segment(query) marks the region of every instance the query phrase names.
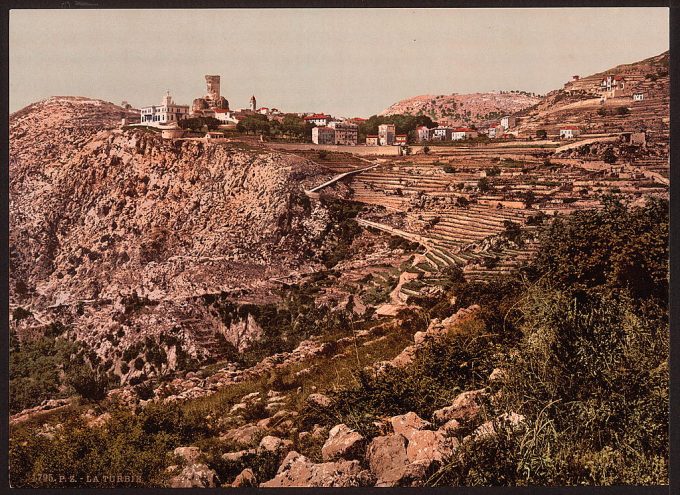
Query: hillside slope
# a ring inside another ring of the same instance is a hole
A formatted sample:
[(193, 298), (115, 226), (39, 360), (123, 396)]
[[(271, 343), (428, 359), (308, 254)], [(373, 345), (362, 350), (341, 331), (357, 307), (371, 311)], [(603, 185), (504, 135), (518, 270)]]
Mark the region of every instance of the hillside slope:
[(471, 125), (480, 125), (499, 118), (504, 115), (518, 112), (539, 102), (541, 98), (522, 92), (490, 92), (484, 93), (440, 95), (421, 95), (402, 100), (392, 105), (379, 115), (403, 114), (418, 115), (427, 115), (441, 124), (454, 126)]
[[(535, 106), (518, 113), (519, 121), (517, 130), (520, 135), (532, 135), (541, 128), (551, 134), (558, 134), (560, 126), (573, 125), (580, 127), (584, 132), (613, 132), (647, 130), (664, 140), (668, 138), (669, 122), (670, 88), (669, 73), (669, 52), (634, 63), (622, 65), (566, 83), (563, 88), (550, 92)], [(600, 90), (600, 83), (607, 75), (625, 77), (625, 87), (616, 95), (603, 95)], [(640, 101), (633, 101), (633, 93), (641, 93), (644, 99)]]

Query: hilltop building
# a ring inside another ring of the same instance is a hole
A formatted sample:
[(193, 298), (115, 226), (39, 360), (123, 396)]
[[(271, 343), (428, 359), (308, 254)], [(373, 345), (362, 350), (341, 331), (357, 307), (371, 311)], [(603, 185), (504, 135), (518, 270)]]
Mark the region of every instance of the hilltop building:
[(430, 130), (430, 139), (436, 141), (447, 141), (451, 140), (452, 134), (453, 129), (449, 127), (443, 126), (439, 126)]
[(220, 95), (220, 75), (205, 75), (207, 94), (203, 97), (194, 99), (192, 105), (192, 114), (199, 116), (215, 116), (215, 109), (229, 109), (229, 102), (224, 97)]
[(254, 112), (256, 112), (257, 105), (255, 96), (253, 95), (252, 94), (250, 101), (250, 110)]
[(607, 96), (611, 97), (615, 97), (622, 96), (624, 90), (626, 86), (626, 79), (622, 76), (616, 75), (618, 76), (607, 75), (601, 80), (600, 87), (600, 92)]
[(154, 105), (140, 108), (140, 120), (142, 124), (153, 125), (158, 125), (162, 124), (175, 123), (188, 117), (189, 113), (189, 105), (176, 105), (168, 91), (162, 100), (161, 104), (157, 106)]
[(456, 128), (452, 130), (451, 137), (452, 140), (457, 140), (472, 139), (478, 137), (479, 133), (473, 129), (467, 128), (461, 127), (463, 128)]

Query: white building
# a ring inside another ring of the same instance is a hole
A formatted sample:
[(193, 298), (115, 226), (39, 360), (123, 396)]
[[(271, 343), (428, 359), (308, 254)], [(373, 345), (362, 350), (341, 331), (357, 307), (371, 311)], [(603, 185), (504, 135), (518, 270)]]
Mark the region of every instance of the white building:
[(488, 132), (488, 137), (493, 139), (497, 138), (500, 138), (504, 133), (505, 129), (499, 124), (489, 127)]
[(382, 124), (378, 126), (379, 145), (384, 146), (389, 145), (393, 145), (395, 141), (396, 129), (394, 124)]
[(159, 125), (171, 123), (175, 123), (188, 117), (190, 108), (189, 105), (181, 105), (175, 104), (169, 92), (167, 92), (159, 106), (151, 106), (143, 107), (140, 112), (141, 116), (140, 120), (141, 124), (150, 125)]
[(322, 126), (318, 126), (313, 128), (312, 129), (312, 142), (315, 144), (327, 144), (331, 145), (335, 143), (335, 136), (336, 132), (333, 128)]
[(430, 130), (430, 139), (437, 141), (447, 141), (451, 140), (453, 129), (449, 127), (440, 126)]
[(510, 129), (516, 125), (516, 117), (512, 116), (503, 116), (500, 121), (500, 125), (506, 130)]
[(215, 118), (219, 120), (225, 124), (238, 124), (239, 120), (236, 117), (234, 112), (227, 109), (218, 109), (214, 109), (214, 114)]
[(478, 132), (472, 129), (468, 128), (454, 128), (451, 134), (451, 140), (459, 140), (470, 139), (478, 137)]
[(576, 126), (565, 126), (560, 128), (560, 139), (569, 139), (574, 138), (581, 134), (581, 129)]
[(304, 118), (305, 123), (311, 123), (318, 126), (327, 126), (331, 119), (330, 115), (320, 114), (313, 114), (305, 117)]
[(425, 126), (418, 126), (416, 129), (416, 138), (418, 142), (422, 142), (427, 141), (430, 139), (430, 129)]
[(633, 94), (633, 100), (636, 101), (643, 101), (644, 99), (644, 93), (640, 92), (637, 92)]

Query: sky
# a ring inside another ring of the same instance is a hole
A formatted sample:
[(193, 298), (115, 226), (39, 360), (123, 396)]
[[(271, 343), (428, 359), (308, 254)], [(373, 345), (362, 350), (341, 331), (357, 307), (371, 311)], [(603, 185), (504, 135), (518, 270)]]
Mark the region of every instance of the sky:
[(10, 112), (53, 95), (85, 96), (120, 103), (125, 100), (135, 107), (157, 104), (168, 89), (177, 103), (187, 104), (206, 94), (204, 74), (221, 74), (221, 94), (229, 100), (231, 109), (246, 108), (253, 93), (259, 105), (291, 112), (325, 112), (346, 117), (374, 115), (399, 100), (415, 95), (465, 93), (505, 90), (521, 90), (543, 94), (559, 88), (575, 74), (584, 76), (662, 53), (669, 49), (669, 24), (667, 8), (570, 8), (566, 9), (401, 9), (77, 10), (11, 10), (10, 15)]

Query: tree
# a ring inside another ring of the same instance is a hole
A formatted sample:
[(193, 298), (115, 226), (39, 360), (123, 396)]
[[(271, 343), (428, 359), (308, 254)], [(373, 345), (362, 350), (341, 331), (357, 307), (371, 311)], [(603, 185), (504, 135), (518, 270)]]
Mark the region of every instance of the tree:
[(426, 146), (423, 147), (423, 153), (427, 155), (428, 154), (430, 153), (430, 147), (426, 145)]
[(608, 164), (612, 164), (616, 162), (617, 161), (617, 157), (612, 148), (607, 148), (604, 153), (603, 156), (603, 161)]
[(480, 192), (485, 193), (490, 191), (494, 188), (493, 187), (490, 183), (489, 179), (485, 177), (483, 177), (477, 182), (477, 187)]

